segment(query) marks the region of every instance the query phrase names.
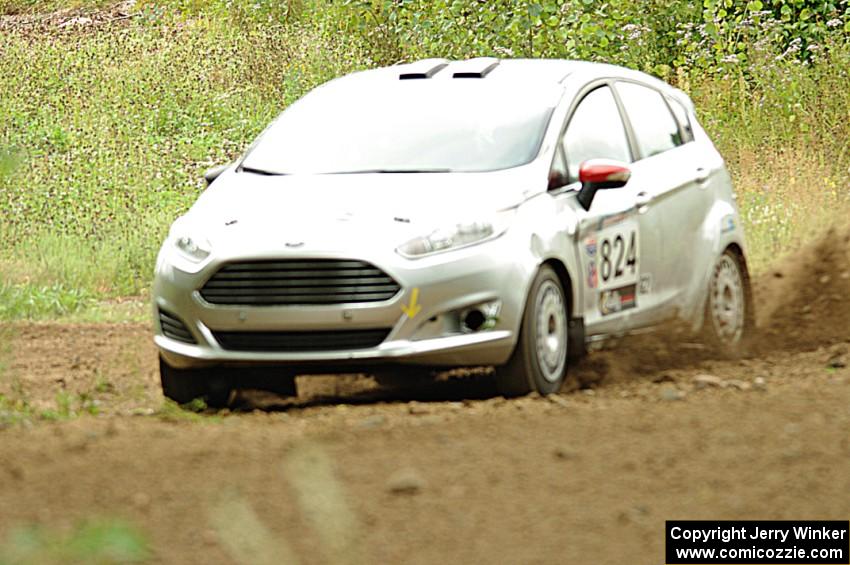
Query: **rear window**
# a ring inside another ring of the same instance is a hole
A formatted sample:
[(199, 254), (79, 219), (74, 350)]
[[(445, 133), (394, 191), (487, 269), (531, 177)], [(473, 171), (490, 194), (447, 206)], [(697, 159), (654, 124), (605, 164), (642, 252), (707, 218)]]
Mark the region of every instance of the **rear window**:
[(449, 85), (434, 81), (403, 81), (363, 84), (348, 88), (332, 85), (317, 89), (287, 109), (265, 133), (243, 162), (243, 167), (278, 174), (303, 174), (381, 172), (475, 172), (505, 169), (526, 164), (536, 157), (556, 101), (551, 92), (544, 94), (537, 89), (493, 88), (483, 81), (459, 80)]
[(676, 118), (683, 132), (683, 141), (686, 143), (690, 142), (694, 140), (692, 127), (685, 107), (678, 101), (668, 96), (666, 99)]

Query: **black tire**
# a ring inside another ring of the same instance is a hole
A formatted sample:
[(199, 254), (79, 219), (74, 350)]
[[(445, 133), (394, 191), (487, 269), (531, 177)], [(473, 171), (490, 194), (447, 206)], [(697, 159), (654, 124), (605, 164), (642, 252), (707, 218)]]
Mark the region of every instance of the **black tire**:
[[(506, 397), (518, 397), (534, 392), (544, 395), (555, 393), (560, 390), (566, 377), (569, 335), (567, 301), (559, 278), (551, 267), (544, 265), (538, 272), (531, 285), (527, 298), (517, 345), (509, 361), (503, 366), (496, 368), (495, 378), (498, 392)], [(537, 346), (545, 336), (548, 345), (554, 344), (551, 339), (556, 338), (557, 348)], [(540, 331), (545, 331), (548, 335), (544, 336)]]
[(703, 329), (703, 340), (713, 349), (725, 355), (734, 356), (741, 354), (752, 335), (754, 326), (754, 310), (750, 280), (745, 260), (735, 249), (729, 248), (716, 261), (710, 277), (704, 312)]
[(414, 366), (410, 367), (402, 366), (385, 369), (371, 373), (371, 375), (378, 385), (383, 388), (394, 389), (402, 389), (415, 387), (432, 382), (436, 378), (432, 370)]
[(297, 390), (294, 372), (284, 367), (249, 366), (241, 368), (235, 368), (231, 370), (231, 383), (234, 388), (243, 389), (253, 389), (271, 392), (283, 396), (297, 397)]
[(231, 381), (220, 369), (179, 369), (171, 366), (160, 356), (160, 375), (163, 395), (181, 405), (186, 404), (198, 398), (202, 399), (209, 407), (220, 408), (227, 406), (233, 389)]

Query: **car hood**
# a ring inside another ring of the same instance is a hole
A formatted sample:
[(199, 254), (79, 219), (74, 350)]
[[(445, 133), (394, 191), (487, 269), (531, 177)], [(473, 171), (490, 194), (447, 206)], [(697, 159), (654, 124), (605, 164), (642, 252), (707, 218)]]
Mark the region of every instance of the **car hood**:
[(353, 244), (363, 244), (365, 239), (391, 239), (393, 244), (399, 244), (407, 237), (422, 235), (433, 229), (458, 222), (484, 221), (496, 212), (514, 207), (525, 199), (533, 187), (526, 170), (514, 169), (493, 173), (363, 174), (272, 176), (230, 171), (223, 174), (203, 193), (185, 218), (203, 232), (214, 245), (244, 239), (256, 240), (271, 234), (276, 241), (297, 244), (309, 238), (308, 246), (338, 247), (341, 239)]

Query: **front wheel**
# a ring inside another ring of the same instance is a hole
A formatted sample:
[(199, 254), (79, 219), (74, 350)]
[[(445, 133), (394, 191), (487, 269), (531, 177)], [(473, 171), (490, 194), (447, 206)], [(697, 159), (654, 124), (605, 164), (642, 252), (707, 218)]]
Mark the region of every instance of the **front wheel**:
[(522, 396), (535, 391), (544, 396), (559, 391), (566, 376), (568, 340), (568, 314), (564, 290), (557, 275), (551, 267), (544, 265), (538, 272), (531, 285), (524, 312), (517, 346), (507, 364), (496, 369), (496, 382), (499, 392), (506, 397)]
[(727, 353), (735, 353), (740, 350), (752, 327), (753, 314), (750, 283), (748, 273), (742, 257), (731, 249), (727, 249), (716, 262), (710, 278), (705, 312), (704, 331), (709, 344)]

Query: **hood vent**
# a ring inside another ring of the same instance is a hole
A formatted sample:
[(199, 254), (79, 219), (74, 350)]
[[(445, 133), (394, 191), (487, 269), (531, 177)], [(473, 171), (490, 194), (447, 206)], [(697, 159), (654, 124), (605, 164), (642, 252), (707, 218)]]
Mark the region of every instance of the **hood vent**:
[(412, 63), (403, 65), (399, 77), (400, 80), (422, 79), (427, 79), (431, 78), (437, 73), (449, 65), (449, 61), (445, 59), (434, 58), (422, 60)]
[(463, 61), (453, 65), (453, 78), (484, 78), (498, 66), (500, 62), (499, 59), (490, 57), (482, 57)]

